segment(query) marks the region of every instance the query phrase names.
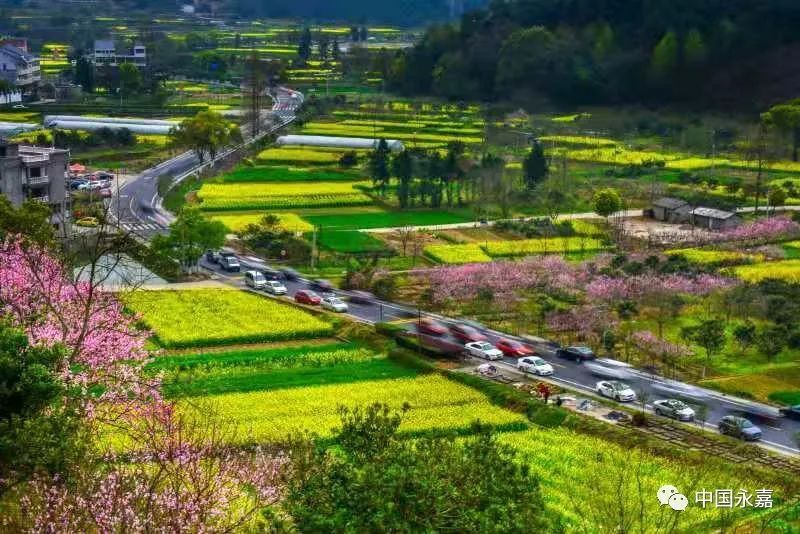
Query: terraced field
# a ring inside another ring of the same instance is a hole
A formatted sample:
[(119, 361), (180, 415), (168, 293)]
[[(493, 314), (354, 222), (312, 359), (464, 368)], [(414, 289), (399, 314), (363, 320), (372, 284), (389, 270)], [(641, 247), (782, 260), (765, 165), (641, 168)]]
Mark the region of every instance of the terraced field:
[(200, 289), (183, 291), (140, 291), (132, 294), (125, 299), (126, 306), (140, 315), (145, 326), (153, 331), (154, 338), (161, 346), (169, 348), (194, 347), (311, 338), (330, 335), (334, 329), (329, 323), (299, 309), (249, 293), (225, 289)]
[(289, 209), (300, 208), (363, 205), (372, 203), (372, 199), (359, 190), (356, 186), (369, 187), (369, 182), (336, 183), (332, 182), (321, 183), (288, 182), (268, 185), (253, 183), (229, 184), (204, 184), (198, 192), (198, 198), (202, 201), (201, 208), (207, 211)]

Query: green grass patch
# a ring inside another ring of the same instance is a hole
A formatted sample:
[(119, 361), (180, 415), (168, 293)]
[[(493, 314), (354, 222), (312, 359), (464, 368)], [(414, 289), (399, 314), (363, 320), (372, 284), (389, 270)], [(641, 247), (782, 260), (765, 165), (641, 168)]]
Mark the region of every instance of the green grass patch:
[(323, 231), (318, 234), (318, 242), (321, 247), (332, 251), (346, 253), (377, 252), (386, 250), (385, 244), (381, 241), (366, 233), (353, 230), (343, 230), (341, 231)]
[(329, 343), (322, 345), (297, 346), (268, 349), (255, 349), (218, 352), (202, 352), (194, 354), (166, 356), (159, 357), (147, 365), (148, 371), (181, 372), (200, 369), (209, 370), (240, 366), (267, 368), (287, 368), (301, 366), (321, 367), (371, 359), (375, 356), (370, 350), (355, 343)]
[(341, 364), (333, 366), (286, 369), (257, 370), (250, 368), (232, 368), (214, 373), (201, 378), (192, 378), (186, 381), (178, 380), (164, 384), (163, 391), (168, 397), (202, 396), (231, 393), (262, 392), (284, 389), (351, 383), (374, 380), (383, 380), (412, 377), (417, 374), (416, 370), (401, 366), (385, 358), (378, 358), (367, 361)]
[(384, 228), (410, 226), (430, 226), (469, 222), (474, 220), (469, 214), (452, 211), (385, 211), (387, 212), (363, 213), (350, 213), (319, 215), (303, 215), (303, 218), (312, 224), (326, 228), (344, 228), (357, 229)]
[(783, 391), (775, 392), (769, 395), (769, 397), (771, 400), (792, 406), (800, 404), (800, 390), (796, 390), (794, 391)]
[(255, 182), (291, 182), (314, 181), (353, 181), (361, 178), (357, 171), (340, 171), (325, 169), (286, 167), (258, 166), (254, 167), (240, 167), (222, 176), (223, 182), (230, 183)]

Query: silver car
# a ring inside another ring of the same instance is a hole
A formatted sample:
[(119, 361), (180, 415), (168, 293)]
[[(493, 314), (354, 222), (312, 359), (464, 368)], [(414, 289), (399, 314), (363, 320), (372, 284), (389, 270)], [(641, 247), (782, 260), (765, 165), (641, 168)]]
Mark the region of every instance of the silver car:
[(628, 402), (635, 401), (637, 397), (632, 388), (626, 384), (618, 381), (599, 381), (596, 386), (596, 391), (601, 395), (622, 402)]
[(693, 409), (685, 403), (676, 399), (654, 400), (653, 405), (654, 412), (658, 415), (668, 417), (682, 421), (691, 421), (695, 418), (695, 413)]

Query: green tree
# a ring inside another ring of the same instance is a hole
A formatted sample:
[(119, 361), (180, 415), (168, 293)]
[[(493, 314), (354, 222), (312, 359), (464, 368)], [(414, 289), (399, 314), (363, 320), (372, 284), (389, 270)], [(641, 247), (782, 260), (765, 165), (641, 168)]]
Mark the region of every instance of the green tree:
[(545, 512), (538, 480), (524, 463), (516, 461), (516, 453), (512, 447), (498, 443), (488, 428), (476, 424), (473, 436), (459, 441), (454, 436), (440, 437), (423, 436), (415, 440), (402, 439), (396, 432), (403, 418), (384, 405), (375, 404), (365, 409), (341, 409), (341, 427), (335, 434), (336, 449), (329, 449), (307, 440), (297, 440), (292, 448), (294, 474), (288, 484), (285, 506), (300, 532), (475, 532), (482, 531), (523, 532), (544, 532), (553, 529), (552, 513)]
[(788, 196), (786, 192), (783, 188), (778, 186), (770, 189), (768, 196), (768, 201), (770, 206), (772, 207), (773, 211), (778, 207), (784, 206), (786, 202)]
[(94, 93), (95, 84), (94, 67), (90, 61), (82, 56), (76, 59), (74, 80), (76, 84), (80, 85), (85, 93)]
[(700, 65), (706, 61), (708, 53), (702, 34), (698, 29), (694, 28), (687, 33), (685, 38), (683, 56), (687, 64), (692, 65)]
[(723, 348), (726, 340), (725, 327), (724, 321), (720, 319), (707, 319), (700, 322), (698, 325), (682, 328), (681, 335), (684, 339), (703, 347), (706, 353), (706, 363), (703, 368), (702, 374), (705, 378), (707, 364), (710, 364), (711, 358)]
[(738, 325), (734, 328), (732, 333), (733, 337), (741, 349), (745, 350), (755, 342), (757, 330), (756, 325), (751, 320), (747, 319), (744, 323)]
[(194, 150), (201, 162), (205, 160), (206, 156), (213, 160), (220, 149), (232, 143), (241, 142), (242, 136), (238, 126), (230, 123), (220, 114), (212, 111), (203, 111), (191, 118), (183, 120), (178, 126), (171, 129), (169, 134), (172, 143), (176, 146)]
[(615, 51), (615, 37), (614, 32), (610, 25), (606, 22), (604, 22), (597, 27), (592, 50), (592, 57), (597, 63), (605, 60)]
[(667, 80), (677, 66), (678, 60), (678, 38), (674, 31), (669, 30), (664, 35), (653, 50), (651, 61), (651, 72), (654, 78), (658, 81), (663, 81)]
[(547, 160), (545, 156), (543, 147), (541, 143), (536, 140), (523, 161), (523, 175), (526, 187), (529, 191), (533, 190), (546, 179), (549, 171)]
[(782, 350), (786, 347), (788, 340), (787, 332), (785, 327), (777, 325), (770, 325), (761, 329), (757, 335), (755, 341), (755, 345), (759, 353), (765, 357), (769, 362), (773, 361)]
[(20, 208), (15, 208), (5, 196), (0, 195), (0, 243), (10, 234), (19, 234), (29, 241), (48, 248), (54, 244), (56, 236), (53, 227), (50, 223), (51, 212), (50, 208), (41, 202), (33, 201), (26, 201)]
[(389, 157), (390, 151), (386, 139), (381, 138), (376, 147), (369, 155), (369, 169), (373, 185), (378, 188), (381, 196), (385, 196), (390, 177), (389, 170)]
[(768, 111), (762, 115), (762, 121), (768, 125), (773, 125), (781, 131), (790, 134), (792, 138), (792, 157), (793, 161), (798, 161), (798, 152), (800, 149), (800, 102), (796, 101), (788, 104), (781, 104), (774, 106)]
[(80, 425), (79, 420), (62, 400), (68, 394), (59, 377), (66, 355), (59, 346), (49, 347), (31, 346), (25, 334), (0, 321), (0, 495), (9, 486), (39, 470), (44, 470), (53, 473), (63, 473), (84, 448), (77, 441)]
[(515, 31), (504, 41), (498, 57), (497, 70), (497, 85), (509, 88), (521, 83), (529, 83), (539, 86), (552, 75), (554, 64), (558, 59), (554, 57), (554, 49), (555, 39), (552, 33), (542, 26), (536, 26)]
[(142, 76), (140, 71), (134, 64), (126, 62), (119, 66), (119, 71), (120, 83), (119, 90), (123, 96), (127, 97), (140, 91), (142, 84)]
[(607, 222), (609, 217), (622, 209), (622, 200), (618, 191), (612, 188), (605, 188), (596, 192), (593, 197), (593, 209), (595, 213), (605, 218)]
[(218, 249), (224, 244), (227, 230), (222, 222), (209, 219), (203, 216), (199, 208), (191, 206), (185, 206), (178, 214), (176, 220), (171, 223), (168, 235), (157, 235), (152, 241), (153, 250), (179, 262), (183, 270), (190, 271), (195, 268), (202, 254), (209, 249)]
[(301, 33), (298, 45), (298, 55), (304, 62), (309, 60), (311, 56), (312, 44), (312, 37), (310, 29), (306, 26)]
[(398, 186), (397, 193), (399, 206), (402, 208), (408, 207), (409, 201), (410, 186), (413, 170), (413, 161), (409, 152), (404, 150), (395, 155), (392, 161), (392, 172), (398, 181)]

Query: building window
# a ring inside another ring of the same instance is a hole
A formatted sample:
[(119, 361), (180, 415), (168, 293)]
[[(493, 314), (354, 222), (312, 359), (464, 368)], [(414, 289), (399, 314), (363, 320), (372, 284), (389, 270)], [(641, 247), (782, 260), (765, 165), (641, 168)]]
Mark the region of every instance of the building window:
[(37, 178), (42, 176), (42, 171), (41, 167), (34, 167), (30, 169), (30, 175), (28, 175), (32, 178)]

